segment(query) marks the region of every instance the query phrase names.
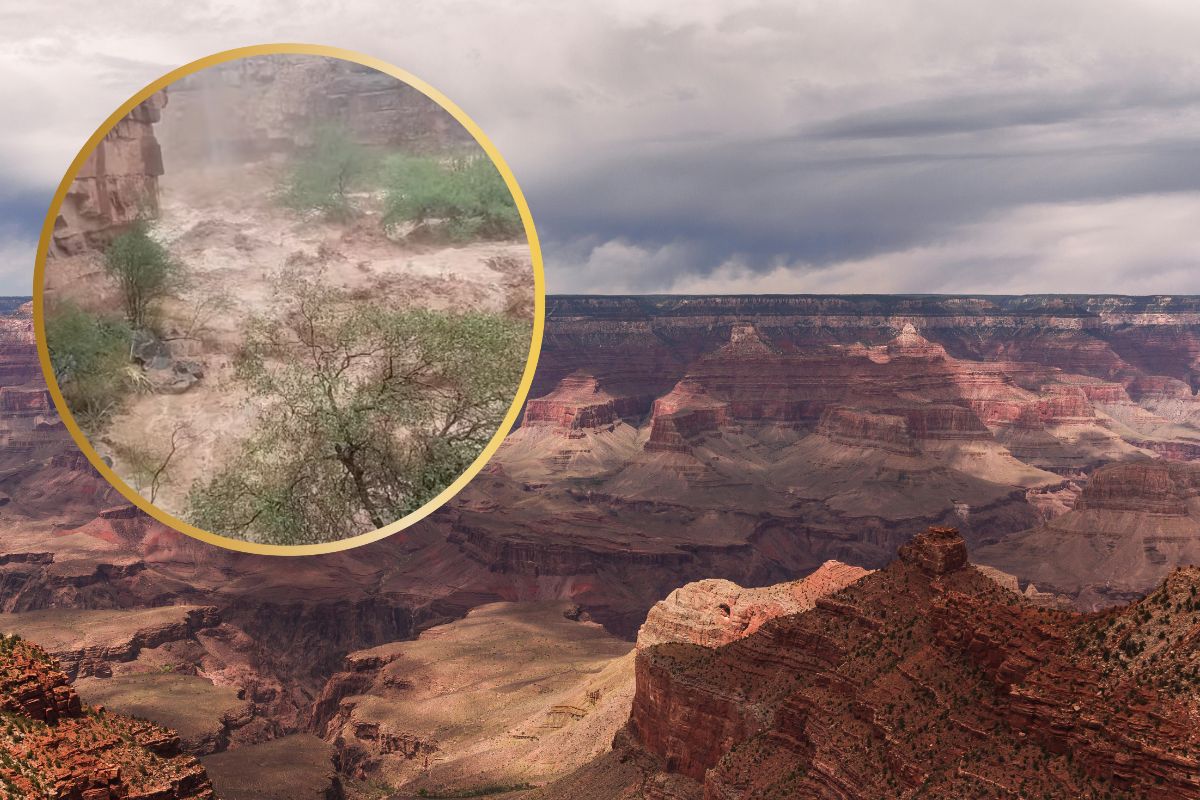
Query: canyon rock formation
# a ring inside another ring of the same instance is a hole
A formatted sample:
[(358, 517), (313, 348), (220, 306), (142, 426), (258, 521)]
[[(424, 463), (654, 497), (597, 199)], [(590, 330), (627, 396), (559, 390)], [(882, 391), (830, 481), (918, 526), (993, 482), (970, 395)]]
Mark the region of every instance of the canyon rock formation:
[(51, 240), (51, 254), (62, 257), (100, 249), (140, 215), (157, 216), (159, 207), (159, 180), (166, 168), (163, 143), (174, 161), (173, 170), (195, 162), (219, 164), (277, 153), (290, 153), (310, 143), (315, 130), (309, 119), (342, 121), (356, 141), (369, 145), (395, 145), (427, 150), (474, 143), (469, 134), (450, 114), (418, 90), (376, 70), (336, 59), (293, 56), (273, 56), (234, 60), (185, 77), (139, 104), (106, 134), (75, 177), (60, 208)]
[(651, 608), (637, 635), (637, 648), (642, 649), (669, 642), (681, 642), (716, 648), (754, 633), (770, 619), (810, 610), (819, 598), (836, 593), (870, 573), (866, 570), (830, 560), (803, 579), (759, 588), (743, 588), (727, 580), (709, 579), (691, 583), (679, 588)]
[(158, 179), (164, 172), (162, 150), (153, 130), (167, 104), (167, 93), (164, 89), (138, 105), (106, 134), (83, 164), (68, 190), (56, 219), (51, 241), (51, 254), (70, 255), (101, 248), (142, 214), (152, 216), (157, 213), (159, 200)]
[(931, 529), (904, 545), (896, 561), (803, 612), (774, 619), (754, 633), (715, 650), (687, 644), (663, 644), (637, 653), (637, 685), (629, 725), (606, 755), (534, 797), (699, 799), (704, 798), (1101, 797), (1200, 798), (1200, 733), (1192, 722), (1200, 708), (1200, 600), (1200, 570), (1180, 569), (1143, 600), (1093, 616), (1035, 607), (965, 562), (966, 544), (952, 529)]
[[(811, 296), (716, 298), (554, 297), (546, 341), (522, 427), (507, 439), (489, 476), (473, 484), (442, 520), (452, 520), (451, 538), (472, 558), (565, 590), (612, 629), (630, 636), (646, 607), (681, 583), (713, 576), (759, 586), (811, 571), (829, 558), (870, 568), (883, 565), (914, 525), (955, 526), (989, 564), (994, 544), (1046, 525), (1072, 508), (1090, 473), (1114, 463), (1188, 461), (1200, 439), (1197, 397), (1200, 307), (1194, 298), (939, 298)], [(1038, 557), (1016, 553), (997, 565), (1039, 592)], [(1094, 606), (1093, 592), (1060, 580), (1049, 588)], [(1132, 591), (1147, 591), (1163, 572), (1130, 574)], [(1189, 560), (1187, 549), (1166, 550), (1164, 568)], [(1068, 559), (1059, 566), (1086, 580), (1086, 569)], [(1128, 593), (1112, 592), (1107, 602), (1128, 600)]]
[(1161, 582), (1177, 565), (1200, 564), (1200, 463), (1158, 460), (1137, 460), (1106, 465), (1093, 473), (1069, 512), (1054, 517), (1036, 527), (980, 549), (979, 560), (1020, 576), (1044, 590), (1072, 596), (1082, 608), (1096, 608), (1116, 602), (1127, 602), (1145, 593), (1148, 587)]
[[(163, 136), (167, 151), (184, 162), (242, 161), (275, 153), (287, 153), (311, 143), (315, 130), (313, 119), (346, 126), (353, 139), (365, 145), (403, 146), (409, 150), (441, 150), (450, 145), (474, 143), (468, 132), (446, 111), (417, 89), (377, 70), (340, 59), (293, 55), (273, 55), (239, 59), (214, 66), (188, 76), (171, 85), (171, 106), (166, 110)], [(173, 124), (176, 119), (188, 121), (186, 125)]]
[[(334, 747), (339, 770), (354, 779), (404, 787), (407, 794), (424, 790), (431, 796), (465, 794), (485, 787), (539, 785), (606, 753), (629, 716), (635, 686), (634, 653), (629, 644), (609, 636), (574, 604), (560, 603), (495, 603), (473, 609), (465, 618), (424, 631), (415, 641), (398, 642), (351, 653), (315, 702), (309, 729)], [(695, 642), (712, 649), (749, 635), (772, 618), (811, 609), (820, 598), (834, 594), (870, 573), (831, 561), (803, 579), (769, 587), (748, 590), (726, 581), (708, 580), (681, 587), (652, 609), (637, 638), (638, 651), (666, 642)]]
[(113, 800), (120, 798), (153, 798), (157, 800), (215, 800), (212, 785), (203, 767), (193, 757), (180, 753), (180, 739), (174, 732), (147, 721), (84, 705), (53, 657), (40, 648), (19, 638), (5, 637), (0, 641), (0, 780), (0, 797), (16, 800), (37, 797), (52, 800)]

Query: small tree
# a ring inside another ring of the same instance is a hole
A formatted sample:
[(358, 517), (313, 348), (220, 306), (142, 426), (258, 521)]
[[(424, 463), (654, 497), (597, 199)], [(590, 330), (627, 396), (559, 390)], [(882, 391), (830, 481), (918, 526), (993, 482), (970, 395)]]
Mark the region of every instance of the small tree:
[(300, 211), (315, 210), (332, 219), (348, 219), (354, 212), (348, 197), (349, 192), (358, 186), (369, 167), (370, 159), (365, 149), (353, 141), (345, 129), (335, 125), (325, 125), (314, 130), (312, 146), (296, 159), (282, 188), (281, 198), (285, 206)]
[(106, 270), (117, 282), (121, 291), (126, 317), (133, 329), (142, 329), (148, 326), (152, 304), (176, 286), (181, 272), (179, 264), (171, 257), (164, 245), (150, 236), (148, 224), (140, 218), (124, 233), (115, 238), (105, 251), (104, 261)]
[(483, 155), (447, 160), (398, 154), (385, 163), (386, 194), (384, 224), (390, 227), (402, 222), (421, 223), (438, 219), (443, 224), (450, 239), (461, 241), (477, 238), (507, 238), (517, 236), (524, 231), (516, 203), (503, 178), (491, 160)]
[(131, 335), (128, 325), (122, 320), (94, 316), (66, 303), (48, 310), (45, 326), (47, 345), (56, 380), (71, 411), (80, 418), (80, 423), (89, 426), (106, 415), (120, 400), (130, 388), (125, 368), (128, 363)]
[(242, 444), (241, 454), (207, 484), (192, 490), (188, 512), (195, 524), (217, 532), (276, 544), (303, 544), (340, 539), (379, 528), (424, 505), (457, 478), (480, 453), (500, 423), (520, 381), (530, 334), (530, 323), (491, 314), (396, 310), (385, 306), (354, 301), (345, 293), (294, 275), (283, 279), (278, 293), (287, 311), (279, 317), (253, 320), (237, 367), (237, 379), (264, 401), (258, 430)]

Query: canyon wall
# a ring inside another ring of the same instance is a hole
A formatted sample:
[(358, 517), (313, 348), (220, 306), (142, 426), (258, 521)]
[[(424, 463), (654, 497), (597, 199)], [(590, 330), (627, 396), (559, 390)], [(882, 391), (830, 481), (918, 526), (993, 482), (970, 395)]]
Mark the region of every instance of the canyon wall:
[(1005, 359), (1046, 364), (1069, 372), (1109, 379), (1120, 378), (1132, 366), (1147, 374), (1173, 377), (1195, 387), (1200, 384), (1200, 298), (1185, 296), (1159, 297), (1030, 295), (1008, 296), (764, 295), (760, 296), (557, 296), (549, 299), (548, 314), (551, 324), (532, 396), (546, 393), (568, 372), (582, 368), (601, 379), (641, 382), (662, 395), (680, 378), (686, 365), (729, 341), (732, 329), (752, 321), (761, 333), (779, 345), (800, 347), (828, 343), (884, 344), (911, 324), (926, 339), (943, 346), (951, 356), (979, 360)]
[(71, 255), (102, 248), (140, 215), (155, 216), (158, 210), (158, 179), (164, 172), (162, 149), (154, 130), (167, 104), (167, 90), (162, 90), (139, 104), (107, 133), (84, 163), (68, 190), (55, 221), (50, 252), (56, 255)]
[(635, 695), (626, 735), (616, 737), (612, 757), (603, 757), (534, 797), (606, 798), (625, 795), (678, 800), (747, 797), (879, 798), (884, 797), (1139, 797), (1160, 800), (1200, 797), (1200, 734), (1190, 720), (1197, 711), (1198, 570), (1180, 570), (1142, 601), (1100, 616), (1036, 608), (967, 563), (965, 543), (951, 528), (917, 534), (893, 563), (830, 597), (818, 598), (812, 610), (780, 617), (717, 650), (673, 642), (638, 651)]
[(0, 706), (6, 718), (0, 737), (0, 794), (13, 798), (47, 797), (56, 800), (116, 800), (120, 798), (153, 798), (157, 800), (215, 800), (212, 785), (203, 767), (193, 757), (181, 753), (179, 735), (155, 724), (85, 706), (54, 659), (40, 648), (18, 638), (0, 637)]
[(316, 56), (277, 55), (246, 58), (217, 65), (183, 78), (171, 86), (171, 106), (166, 110), (161, 131), (169, 171), (215, 163), (252, 160), (274, 153), (290, 153), (309, 144), (320, 126), (343, 126), (359, 144), (426, 152), (470, 144), (475, 140), (449, 113), (416, 89), (384, 73), (347, 61)]

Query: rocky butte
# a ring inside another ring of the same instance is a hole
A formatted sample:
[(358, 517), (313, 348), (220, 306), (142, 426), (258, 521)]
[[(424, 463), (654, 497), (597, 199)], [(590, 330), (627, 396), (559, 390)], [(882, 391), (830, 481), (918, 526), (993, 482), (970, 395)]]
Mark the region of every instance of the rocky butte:
[(1104, 613), (1085, 615), (1036, 607), (968, 564), (965, 541), (952, 528), (933, 528), (912, 538), (890, 565), (815, 603), (813, 609), (772, 619), (756, 631), (715, 650), (683, 642), (662, 644), (638, 651), (636, 689), (628, 725), (614, 743), (614, 750), (535, 797), (753, 798), (790, 797), (823, 798), (1200, 797), (1200, 647), (1200, 570), (1179, 569), (1145, 599)]
[(179, 737), (173, 732), (146, 721), (107, 712), (103, 707), (85, 707), (54, 659), (37, 646), (7, 635), (0, 644), (0, 797), (22, 800), (35, 797), (51, 800), (115, 800), (119, 798), (166, 800), (216, 800), (204, 768), (193, 757), (181, 754)]

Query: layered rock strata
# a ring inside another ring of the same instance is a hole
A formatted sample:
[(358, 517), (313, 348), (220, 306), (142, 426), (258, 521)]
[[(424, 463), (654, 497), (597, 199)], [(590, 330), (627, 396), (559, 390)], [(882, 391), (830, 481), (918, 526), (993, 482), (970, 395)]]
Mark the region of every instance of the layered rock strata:
[(1198, 710), (1200, 602), (1195, 599), (1200, 574), (1194, 569), (1178, 571), (1143, 601), (1095, 617), (1035, 607), (965, 562), (965, 543), (950, 530), (934, 530), (916, 536), (891, 565), (818, 602), (811, 611), (773, 619), (753, 634), (715, 650), (669, 643), (638, 652), (636, 691), (627, 735), (615, 741), (615, 761), (600, 759), (538, 796), (551, 797), (564, 786), (579, 798), (637, 796), (683, 800), (720, 797), (935, 798), (1036, 796), (1098, 798), (1122, 795), (1160, 799), (1200, 797), (1200, 733), (1191, 721)]
[(153, 798), (157, 800), (215, 800), (212, 785), (203, 767), (194, 758), (180, 753), (180, 739), (174, 732), (144, 721), (84, 706), (54, 659), (36, 646), (12, 636), (0, 640), (0, 756), (0, 796), (14, 800), (37, 797), (53, 800), (116, 800), (120, 798)]
[(159, 210), (158, 179), (164, 172), (162, 151), (154, 130), (167, 104), (167, 93), (165, 89), (155, 94), (137, 106), (108, 132), (85, 161), (68, 190), (56, 219), (51, 241), (51, 254), (70, 255), (103, 248), (112, 238), (140, 216), (155, 216)]
[(1126, 602), (1149, 591), (1179, 565), (1200, 563), (1200, 463), (1143, 459), (1108, 465), (1093, 472), (1069, 512), (1050, 518), (1040, 525), (979, 549), (977, 558), (1047, 590), (1073, 597), (1081, 608), (1096, 608), (1115, 602)]
[(688, 584), (676, 590), (652, 607), (638, 633), (637, 646), (639, 650), (670, 642), (681, 642), (716, 648), (753, 634), (772, 619), (806, 611), (814, 607), (819, 598), (834, 594), (869, 574), (867, 570), (830, 560), (803, 579), (759, 588), (744, 588), (723, 579), (708, 579)]

